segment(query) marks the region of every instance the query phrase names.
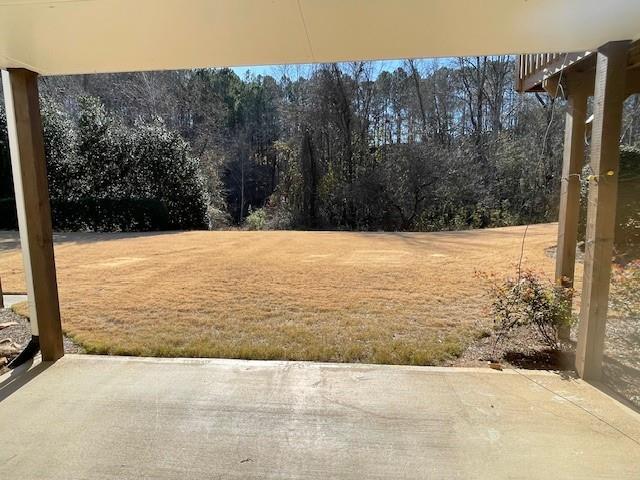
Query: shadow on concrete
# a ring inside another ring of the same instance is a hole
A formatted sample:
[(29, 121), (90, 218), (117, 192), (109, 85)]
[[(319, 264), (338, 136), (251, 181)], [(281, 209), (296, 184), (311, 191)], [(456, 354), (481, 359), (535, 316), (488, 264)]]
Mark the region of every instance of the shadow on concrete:
[[(640, 414), (640, 370), (629, 365), (610, 355), (605, 354), (603, 358), (603, 378), (597, 382), (588, 382), (603, 392), (619, 401)], [(525, 352), (513, 350), (505, 352), (504, 359), (517, 368), (537, 370), (557, 370), (561, 377), (577, 378), (575, 371), (575, 342), (571, 341), (568, 345), (568, 350), (561, 351), (552, 349), (547, 349), (530, 352)]]
[(605, 339), (605, 349), (603, 361), (603, 376), (600, 382), (630, 403), (636, 411), (640, 410), (640, 313), (634, 308), (629, 315), (619, 315), (614, 311), (610, 312), (607, 319)]
[(548, 348), (546, 349), (526, 352), (511, 350), (505, 352), (504, 357), (505, 360), (518, 368), (536, 370), (549, 370), (570, 371), (574, 369), (575, 361), (575, 353), (572, 351), (564, 351)]
[(600, 384), (599, 390), (606, 390), (611, 392), (613, 397), (617, 399), (640, 414), (640, 370), (624, 363), (605, 354), (603, 361), (603, 376), (601, 381), (596, 383)]
[(11, 371), (6, 376), (0, 383), (0, 402), (4, 401), (7, 398), (39, 375), (52, 365), (54, 362), (41, 362), (34, 366), (33, 365), (34, 361), (32, 360)]
[(616, 382), (611, 382), (611, 380), (605, 376), (602, 381), (585, 381), (590, 385), (606, 395), (616, 400), (635, 412), (640, 414), (640, 406), (633, 402), (623, 394), (616, 387)]

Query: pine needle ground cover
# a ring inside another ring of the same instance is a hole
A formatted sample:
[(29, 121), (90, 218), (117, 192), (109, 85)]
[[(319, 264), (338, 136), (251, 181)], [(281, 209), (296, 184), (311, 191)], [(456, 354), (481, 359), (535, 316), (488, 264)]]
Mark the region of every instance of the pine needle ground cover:
[[(520, 258), (524, 226), (493, 229), (430, 233), (412, 233), (192, 231), (171, 233), (119, 234), (68, 233), (55, 235), (55, 251), (64, 332), (92, 353), (156, 356), (212, 357), (404, 364), (447, 364), (462, 352), (466, 344), (488, 321), (486, 288), (476, 271), (512, 275)], [(530, 226), (524, 243), (523, 266), (552, 275), (553, 261), (544, 250), (556, 244), (556, 224)], [(5, 291), (21, 292), (26, 290), (17, 232), (0, 232), (0, 273)]]

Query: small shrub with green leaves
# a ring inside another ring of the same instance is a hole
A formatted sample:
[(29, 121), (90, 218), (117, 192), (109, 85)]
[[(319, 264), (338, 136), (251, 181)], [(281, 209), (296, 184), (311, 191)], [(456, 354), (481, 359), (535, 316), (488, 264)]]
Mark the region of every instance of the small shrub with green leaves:
[(516, 328), (524, 326), (533, 329), (539, 336), (542, 341), (553, 348), (558, 348), (559, 344), (558, 332), (571, 326), (574, 320), (571, 310), (571, 301), (573, 290), (553, 283), (542, 276), (531, 271), (523, 271), (517, 277), (499, 280), (493, 276), (486, 276), (489, 280), (489, 292), (491, 300), (491, 311), (498, 342)]
[(245, 219), (244, 226), (249, 230), (263, 230), (266, 228), (267, 218), (266, 211), (262, 208), (254, 210), (253, 211), (250, 207), (249, 211), (249, 215)]

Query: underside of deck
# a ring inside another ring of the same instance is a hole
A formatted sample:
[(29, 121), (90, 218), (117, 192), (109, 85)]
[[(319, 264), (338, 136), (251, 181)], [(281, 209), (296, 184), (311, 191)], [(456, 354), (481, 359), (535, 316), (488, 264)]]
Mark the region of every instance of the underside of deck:
[(222, 360), (152, 359), (68, 355), (54, 364), (39, 364), (0, 378), (0, 478), (40, 479), (231, 478), (581, 478), (640, 478), (640, 416), (586, 382), (551, 372), (469, 369)]

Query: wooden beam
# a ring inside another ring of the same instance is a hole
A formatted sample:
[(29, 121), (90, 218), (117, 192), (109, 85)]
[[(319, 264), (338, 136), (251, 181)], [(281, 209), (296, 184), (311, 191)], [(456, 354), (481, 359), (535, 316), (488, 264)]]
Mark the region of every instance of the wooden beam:
[(33, 336), (38, 336), (43, 360), (52, 362), (63, 356), (63, 343), (53, 248), (51, 216), (47, 179), (43, 136), (38, 97), (37, 74), (25, 69), (2, 70), (2, 77), (17, 210), (32, 330)]
[(559, 84), (560, 80), (559, 76), (554, 76), (546, 79), (542, 81), (542, 88), (551, 98), (555, 98), (563, 93), (561, 88)]
[[(585, 124), (587, 109), (587, 100), (591, 92), (573, 78), (567, 78), (568, 87), (568, 102), (565, 120), (565, 132), (561, 186), (555, 277), (556, 283), (569, 288), (573, 287), (575, 267), (575, 258), (580, 208), (580, 175), (583, 167), (585, 144)], [(565, 340), (569, 338), (569, 330), (565, 329), (559, 332), (560, 338)]]
[(576, 368), (581, 378), (597, 380), (601, 377), (612, 258), (619, 168), (619, 142), (621, 129), (623, 104), (625, 97), (625, 82), (629, 41), (609, 42), (599, 48), (597, 55), (594, 97), (594, 117), (591, 144), (591, 174), (589, 186), (583, 285), (576, 357)]
[(628, 55), (628, 68), (633, 69), (640, 67), (640, 39), (632, 43), (629, 48)]

